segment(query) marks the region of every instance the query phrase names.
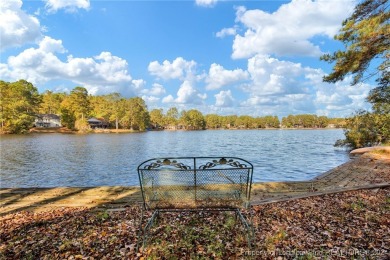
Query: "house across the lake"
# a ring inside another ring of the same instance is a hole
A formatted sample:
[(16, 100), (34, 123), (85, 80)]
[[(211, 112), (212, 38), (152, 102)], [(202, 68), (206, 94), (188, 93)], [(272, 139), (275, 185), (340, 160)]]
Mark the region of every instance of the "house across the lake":
[(91, 118), (87, 120), (89, 124), (92, 129), (100, 128), (104, 128), (104, 129), (109, 127), (109, 123), (103, 119)]
[(42, 128), (56, 127), (60, 127), (62, 126), (61, 123), (60, 116), (53, 114), (37, 114), (35, 121), (35, 127)]

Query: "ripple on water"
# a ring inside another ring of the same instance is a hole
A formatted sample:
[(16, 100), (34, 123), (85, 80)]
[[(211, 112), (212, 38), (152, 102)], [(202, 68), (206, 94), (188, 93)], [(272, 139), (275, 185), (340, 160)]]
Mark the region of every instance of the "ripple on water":
[(1, 172), (1, 187), (38, 187), (71, 186), (130, 185), (138, 185), (137, 165), (148, 159), (158, 157), (201, 156), (229, 156), (240, 157), (249, 161), (254, 165), (254, 182), (265, 181), (308, 180), (345, 162), (349, 159), (347, 152), (341, 149), (332, 147), (336, 140), (343, 138), (343, 130), (268, 130), (264, 131), (254, 130), (237, 131), (227, 130), (219, 131), (164, 131), (133, 134), (101, 134), (79, 135), (43, 134), (20, 136), (2, 136), (0, 143), (2, 149), (0, 158)]

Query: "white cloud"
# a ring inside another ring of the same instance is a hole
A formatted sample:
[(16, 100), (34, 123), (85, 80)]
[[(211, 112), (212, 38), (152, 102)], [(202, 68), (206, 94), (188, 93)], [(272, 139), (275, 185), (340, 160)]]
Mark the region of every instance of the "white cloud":
[[(321, 53), (321, 48), (311, 41), (314, 36), (323, 36), (332, 38), (340, 26), (341, 22), (353, 8), (354, 1), (322, 1), (296, 0), (281, 6), (275, 13), (269, 13), (259, 10), (247, 10), (242, 7), (237, 8), (236, 20), (237, 24), (231, 28), (225, 28), (215, 34), (217, 38), (235, 34), (232, 58), (249, 58), (247, 70), (238, 68), (233, 70), (228, 70), (216, 63), (211, 64), (208, 73), (196, 74), (197, 62), (179, 57), (170, 61), (151, 61), (148, 67), (149, 74), (164, 80), (178, 80), (182, 82), (176, 94), (168, 94), (163, 85), (156, 83), (149, 87), (144, 79), (133, 79), (128, 71), (127, 61), (108, 52), (104, 52), (92, 57), (74, 57), (68, 53), (61, 40), (43, 36), (44, 30), (36, 17), (29, 15), (22, 10), (22, 2), (17, 0), (2, 0), (0, 4), (0, 33), (2, 49), (37, 42), (39, 46), (27, 49), (17, 55), (8, 57), (6, 63), (0, 63), (0, 79), (12, 81), (22, 78), (39, 85), (53, 80), (70, 81), (86, 87), (92, 95), (119, 92), (126, 96), (137, 94), (143, 97), (147, 103), (157, 107), (163, 103), (170, 103), (187, 110), (196, 106), (222, 113), (260, 115), (273, 114), (313, 113), (331, 115), (350, 115), (355, 109), (368, 107), (365, 98), (372, 86), (364, 84), (353, 87), (349, 86), (350, 78), (335, 84), (322, 83), (324, 72), (320, 69), (304, 67), (300, 64), (270, 57), (273, 55), (307, 55), (315, 56)], [(72, 12), (78, 9), (90, 9), (90, 1), (61, 1), (47, 0), (46, 7), (51, 13), (61, 9)], [(235, 92), (234, 99), (231, 90), (223, 90), (209, 94), (210, 100), (202, 88), (197, 88), (195, 83), (201, 81), (207, 90), (216, 90), (238, 82), (243, 93)], [(202, 6), (213, 6), (217, 1), (196, 1)], [(240, 29), (238, 25), (243, 26), (245, 34), (237, 35)], [(241, 81), (246, 81), (244, 86)]]
[(192, 77), (194, 73), (193, 71), (196, 65), (196, 61), (187, 61), (181, 57), (177, 57), (172, 63), (170, 61), (166, 60), (161, 64), (157, 61), (150, 62), (148, 69), (151, 75), (156, 76), (165, 80), (172, 79), (180, 79), (182, 80), (189, 77)]
[(135, 79), (131, 81), (132, 85), (134, 88), (136, 90), (140, 92), (143, 91), (144, 86), (146, 85), (146, 81), (142, 79)]
[(258, 96), (254, 95), (250, 97), (245, 101), (240, 104), (245, 108), (242, 109), (253, 115), (273, 115), (284, 116), (288, 114), (298, 114), (315, 113), (316, 109), (315, 105), (310, 94), (289, 94), (285, 95), (280, 95)]
[(126, 82), (132, 79), (127, 70), (128, 65), (127, 61), (119, 57), (113, 55), (109, 52), (103, 52), (99, 55), (94, 57), (97, 62), (95, 63), (96, 71), (99, 74), (98, 77), (102, 78), (109, 82), (115, 83), (122, 82)]
[(237, 34), (237, 27), (232, 27), (234, 28), (224, 28), (220, 31), (216, 33), (216, 37), (221, 38), (225, 38), (223, 37), (235, 35)]
[(253, 95), (246, 101), (242, 103), (245, 105), (250, 106), (269, 105), (269, 106), (273, 105), (277, 105), (280, 103), (280, 99), (279, 99), (274, 96), (259, 96)]
[(16, 56), (9, 56), (7, 64), (1, 64), (0, 69), (0, 78), (12, 80), (17, 80), (23, 78), (35, 84), (45, 83), (52, 80), (68, 80), (84, 86), (95, 93), (102, 93), (123, 91), (126, 93), (130, 93), (142, 84), (142, 80), (133, 80), (127, 70), (128, 65), (125, 59), (112, 55), (110, 52), (103, 52), (96, 56), (85, 58), (77, 58), (69, 55), (64, 63), (56, 54), (66, 52), (61, 40), (56, 40), (46, 36), (39, 44), (39, 48), (30, 48), (25, 50)]
[(238, 7), (236, 22), (240, 22), (246, 29), (244, 35), (237, 34), (234, 40), (232, 58), (246, 58), (258, 54), (269, 55), (274, 54), (280, 56), (298, 55), (311, 56), (317, 56), (321, 54), (320, 46), (314, 44), (311, 40), (315, 36), (325, 36), (332, 38), (338, 31), (343, 20), (348, 17), (354, 6), (355, 1), (333, 1), (321, 0), (317, 1), (305, 0), (293, 0), (292, 2), (282, 5), (275, 13), (270, 13), (260, 10), (247, 10), (243, 7)]
[(207, 76), (206, 81), (207, 84), (206, 89), (210, 90), (214, 89), (218, 89), (226, 85), (233, 84), (233, 83), (247, 79), (249, 76), (248, 72), (245, 71), (241, 69), (229, 70), (224, 69), (222, 66), (214, 63), (210, 66), (208, 78)]
[(177, 92), (177, 98), (175, 98), (171, 95), (165, 96), (162, 100), (163, 103), (173, 103), (185, 105), (198, 105), (203, 104), (205, 99), (207, 98), (207, 94), (201, 94), (195, 87), (191, 81), (185, 80), (181, 85), (178, 91)]
[(22, 1), (18, 0), (2, 0), (0, 3), (0, 28), (1, 50), (11, 47), (21, 46), (27, 43), (33, 43), (42, 36), (41, 31), (40, 24), (39, 20), (35, 17), (26, 13), (21, 9), (22, 5)]
[(217, 94), (215, 95), (216, 101), (215, 106), (220, 107), (232, 107), (234, 103), (234, 99), (230, 90), (226, 90), (228, 91), (221, 91)]
[(169, 95), (165, 97), (162, 99), (163, 104), (164, 103), (174, 103), (175, 101), (174, 97), (171, 95)]
[(219, 1), (217, 0), (195, 0), (196, 4), (199, 6), (207, 7), (211, 7), (215, 6), (215, 4)]
[(160, 96), (166, 93), (166, 91), (164, 87), (160, 84), (156, 83), (154, 83), (151, 89), (144, 89), (143, 88), (142, 93), (153, 96)]
[[(158, 106), (157, 102), (167, 103), (187, 109), (201, 105), (205, 111), (211, 111), (223, 114), (246, 114), (254, 116), (267, 115), (275, 115), (284, 116), (288, 114), (309, 113), (332, 116), (349, 116), (355, 109), (367, 107), (364, 100), (371, 86), (357, 87), (350, 87), (350, 78), (335, 84), (323, 83), (322, 78), (325, 74), (323, 70), (309, 67), (305, 67), (298, 63), (282, 60), (265, 55), (256, 55), (248, 60), (247, 70), (240, 69), (232, 70), (227, 70), (218, 64), (212, 64), (208, 73), (205, 77), (198, 77), (191, 72), (192, 77), (187, 80), (184, 72), (177, 73), (178, 77), (182, 79), (182, 83), (175, 95), (170, 94), (159, 100), (158, 94), (165, 94), (159, 89), (163, 88), (158, 84), (149, 89), (144, 89), (145, 98), (153, 97), (152, 92), (156, 94), (156, 98), (148, 101)], [(222, 90), (210, 96), (216, 99), (214, 104), (209, 104), (206, 93), (202, 93), (201, 89), (197, 88), (195, 84), (199, 78), (204, 79), (206, 90), (214, 90), (244, 79), (246, 83), (241, 83), (237, 89), (243, 92), (237, 94), (233, 97), (232, 90)], [(160, 72), (173, 71), (172, 66), (175, 62), (166, 62), (164, 69), (159, 70)]]
[(88, 10), (90, 7), (90, 1), (88, 0), (45, 0), (46, 2), (45, 8), (51, 13), (54, 13), (61, 9), (63, 9), (67, 12), (75, 12), (79, 9), (83, 9)]
[(246, 88), (249, 92), (254, 93), (258, 96), (273, 95), (277, 94), (278, 95), (306, 93), (307, 89), (304, 81), (300, 79), (307, 73), (313, 70), (309, 68), (302, 68), (301, 64), (287, 61), (283, 61), (266, 56), (258, 55), (248, 60), (248, 71), (252, 80)]
[(39, 43), (39, 48), (42, 52), (53, 53), (57, 52), (58, 53), (64, 53), (68, 51), (63, 47), (62, 42), (62, 40), (56, 40), (49, 37), (45, 36), (43, 40)]
[[(286, 115), (286, 114), (307, 113), (325, 114), (325, 110), (327, 115), (335, 116), (346, 116), (350, 114), (357, 108), (366, 108), (365, 98), (372, 87), (368, 85), (360, 86), (350, 86), (351, 79), (349, 78), (341, 82), (334, 84), (325, 83), (321, 80), (325, 73), (320, 69), (315, 69), (308, 67), (302, 67), (300, 64), (287, 61), (283, 61), (265, 56), (258, 55), (248, 60), (248, 71), (251, 77), (251, 82), (246, 85), (243, 90), (249, 93), (249, 97), (240, 104), (244, 107), (248, 107), (252, 113)], [(242, 108), (242, 112), (246, 109)]]
[(179, 89), (177, 93), (177, 97), (175, 101), (175, 102), (183, 104), (202, 104), (205, 99), (207, 98), (207, 94), (200, 94), (198, 90), (195, 88), (191, 82), (186, 80), (182, 84)]
[(318, 107), (320, 107), (326, 111), (338, 111), (342, 112), (346, 116), (351, 114), (357, 109), (369, 109), (369, 104), (365, 100), (370, 90), (373, 86), (366, 84), (360, 84), (353, 86), (349, 85), (352, 80), (351, 77), (347, 77), (346, 79), (342, 81), (335, 84), (330, 84), (324, 83), (317, 85), (314, 100)]
[(317, 91), (317, 95), (316, 100), (318, 103), (329, 105), (333, 105), (336, 106), (348, 104), (352, 102), (352, 100), (350, 97), (341, 95), (340, 93), (335, 93), (328, 95), (320, 91)]
[(147, 106), (152, 105), (153, 105), (157, 104), (160, 99), (160, 98), (152, 96), (149, 96), (143, 95), (141, 98), (149, 105)]

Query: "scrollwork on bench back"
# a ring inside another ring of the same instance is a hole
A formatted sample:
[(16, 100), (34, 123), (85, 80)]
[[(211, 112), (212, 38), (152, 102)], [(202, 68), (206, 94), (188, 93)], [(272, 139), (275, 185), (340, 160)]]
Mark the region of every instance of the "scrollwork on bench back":
[(144, 169), (150, 170), (159, 168), (162, 166), (172, 166), (176, 168), (186, 170), (190, 170), (191, 168), (191, 166), (185, 165), (182, 163), (177, 162), (177, 160), (161, 159), (163, 160), (158, 160), (149, 164), (144, 166)]
[[(193, 168), (192, 167), (181, 162), (180, 161), (179, 163), (177, 159), (169, 158), (171, 159), (166, 158), (164, 159), (157, 159), (154, 161), (149, 162), (149, 164), (144, 165), (143, 168), (144, 169), (148, 170), (157, 169), (164, 166), (171, 166), (178, 169), (186, 170), (190, 170)], [(205, 163), (198, 167), (198, 169), (205, 170), (213, 168), (217, 166), (224, 165), (228, 165), (235, 168), (247, 168), (248, 166), (244, 163), (240, 162), (240, 161), (224, 157), (223, 157), (219, 159), (215, 159), (209, 162)]]
[(229, 165), (236, 168), (245, 168), (248, 166), (244, 164), (239, 162), (240, 161), (235, 161), (232, 159), (221, 158), (220, 160), (214, 160), (203, 165), (199, 166), (199, 169), (209, 169), (215, 167), (219, 165)]

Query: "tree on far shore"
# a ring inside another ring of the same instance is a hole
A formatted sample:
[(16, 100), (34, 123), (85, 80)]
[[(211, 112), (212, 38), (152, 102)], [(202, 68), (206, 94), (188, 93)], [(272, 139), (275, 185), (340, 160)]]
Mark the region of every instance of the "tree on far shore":
[(20, 133), (27, 132), (33, 125), (35, 118), (36, 112), (38, 112), (39, 105), (41, 102), (41, 97), (39, 94), (37, 89), (31, 83), (24, 80), (20, 80), (12, 83), (0, 81), (0, 109), (1, 131), (3, 133)]
[(164, 126), (164, 121), (165, 117), (163, 113), (163, 109), (154, 109), (149, 113), (150, 115), (150, 122), (153, 128), (157, 129)]
[(88, 128), (88, 124), (87, 119), (91, 110), (90, 103), (88, 96), (88, 91), (83, 87), (78, 86), (73, 89), (70, 93), (70, 95), (66, 96), (62, 102), (60, 107), (61, 117), (61, 121), (63, 125), (70, 129), (74, 129), (75, 128), (80, 130), (84, 130)]
[(44, 114), (58, 114), (60, 113), (60, 109), (61, 103), (65, 97), (67, 93), (54, 93), (53, 91), (47, 90), (41, 95), (42, 97), (42, 102), (40, 105), (39, 109), (39, 113)]
[[(155, 109), (148, 111), (144, 100), (139, 97), (124, 98), (118, 92), (104, 95), (89, 95), (87, 90), (82, 87), (76, 87), (69, 93), (57, 93), (47, 90), (39, 96), (36, 87), (24, 80), (11, 83), (0, 81), (0, 119), (3, 133), (17, 133), (29, 131), (38, 113), (43, 114), (58, 114), (61, 118), (61, 124), (69, 129), (76, 130), (86, 130), (90, 129), (87, 119), (91, 117), (95, 117), (109, 123), (111, 127), (138, 130), (145, 130), (149, 128), (168, 129), (179, 129), (183, 128), (188, 130), (211, 129), (235, 129), (239, 128), (252, 129), (279, 128), (280, 124), (279, 117), (270, 115), (259, 117), (244, 115), (228, 115), (208, 114), (204, 115), (199, 111), (195, 109), (179, 111), (176, 107), (170, 107), (164, 115), (163, 109)], [(322, 128), (332, 124), (338, 127), (344, 122), (344, 118), (328, 118), (324, 116), (308, 115), (291, 115), (282, 119), (282, 127), (311, 128), (315, 127)], [(23, 114), (22, 108), (26, 109), (29, 114)], [(30, 88), (26, 93), (25, 87)]]

